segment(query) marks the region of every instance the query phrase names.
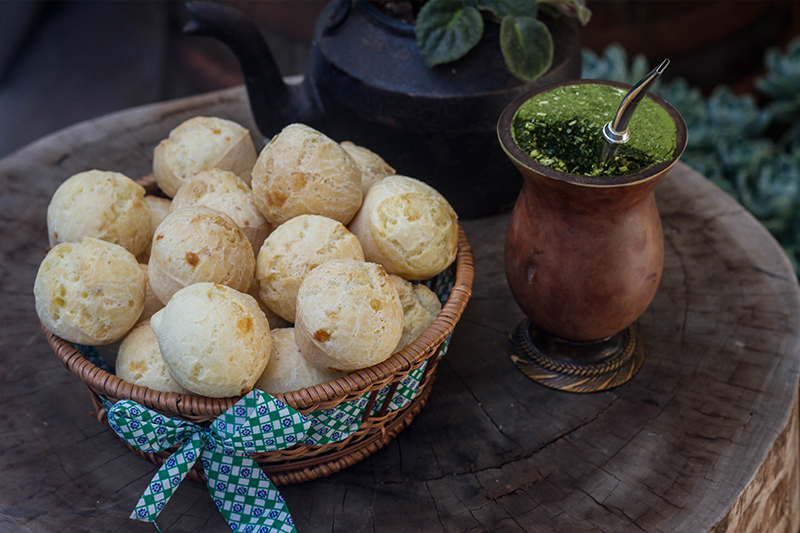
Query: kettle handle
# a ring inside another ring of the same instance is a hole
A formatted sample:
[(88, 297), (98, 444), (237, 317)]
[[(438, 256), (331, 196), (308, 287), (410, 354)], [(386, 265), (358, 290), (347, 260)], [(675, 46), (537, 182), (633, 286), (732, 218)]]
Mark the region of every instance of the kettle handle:
[(311, 114), (311, 103), (299, 86), (289, 86), (284, 82), (273, 56), (259, 29), (253, 22), (237, 9), (222, 4), (209, 2), (186, 2), (188, 13), (183, 29), (184, 34), (216, 38), (228, 46), (237, 58), (244, 77), (253, 116), (258, 128), (265, 137), (269, 138), (285, 126), (293, 122), (302, 121)]

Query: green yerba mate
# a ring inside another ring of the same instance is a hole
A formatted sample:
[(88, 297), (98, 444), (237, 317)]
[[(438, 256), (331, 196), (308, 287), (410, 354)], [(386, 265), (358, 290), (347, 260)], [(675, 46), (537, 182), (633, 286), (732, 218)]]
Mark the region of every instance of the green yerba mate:
[(581, 84), (560, 87), (532, 98), (523, 104), (514, 117), (512, 133), (516, 144), (533, 159), (544, 165), (566, 173), (590, 176), (617, 176), (631, 174), (648, 167), (670, 160), (676, 148), (676, 126), (666, 111), (647, 96), (637, 107), (628, 126), (631, 136), (630, 140), (619, 148), (616, 158), (603, 165), (598, 162), (605, 141), (602, 135), (602, 127), (613, 118), (627, 91), (607, 85)]

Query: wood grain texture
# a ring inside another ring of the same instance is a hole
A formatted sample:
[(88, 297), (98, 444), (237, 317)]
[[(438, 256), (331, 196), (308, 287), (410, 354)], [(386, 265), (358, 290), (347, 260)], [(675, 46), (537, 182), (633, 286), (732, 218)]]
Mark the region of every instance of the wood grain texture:
[(793, 520), (792, 509), (797, 509), (797, 491), (793, 490), (800, 482), (798, 478), (800, 466), (797, 453), (798, 445), (798, 409), (796, 405), (788, 423), (776, 440), (766, 459), (761, 465), (753, 479), (741, 494), (726, 515), (713, 529), (714, 533), (732, 533), (740, 531), (794, 531), (798, 528)]
[[(665, 236), (665, 269), (660, 288), (638, 325), (647, 350), (644, 365), (634, 380), (612, 391), (577, 396), (536, 385), (515, 368), (506, 351), (507, 335), (523, 315), (510, 296), (503, 269), (503, 236), (508, 215), (463, 222), (475, 252), (476, 276), (472, 298), (441, 363), (429, 403), (397, 439), (366, 460), (326, 479), (281, 488), (300, 532), (408, 531), (607, 532), (799, 531), (797, 390), (800, 367), (800, 291), (786, 258), (767, 232), (745, 211), (698, 174), (679, 164), (656, 190)], [(178, 122), (198, 114), (223, 116), (252, 127), (244, 91), (237, 89), (110, 115), (54, 134), (0, 161), (1, 258), (0, 355), (4, 372), (0, 392), (0, 530), (14, 532), (153, 531), (152, 525), (127, 519), (156, 467), (130, 453), (88, 413), (92, 407), (85, 387), (59, 363), (43, 339), (33, 306), (32, 285), (47, 242), (45, 211), (51, 194), (69, 175), (92, 168), (116, 170), (133, 177), (149, 174), (153, 148)], [(164, 532), (219, 532), (227, 529), (202, 484), (185, 481), (158, 519)]]

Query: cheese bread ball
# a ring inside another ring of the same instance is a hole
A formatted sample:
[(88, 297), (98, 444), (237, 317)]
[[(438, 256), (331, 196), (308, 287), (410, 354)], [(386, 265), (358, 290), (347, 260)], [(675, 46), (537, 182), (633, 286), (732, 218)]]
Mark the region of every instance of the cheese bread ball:
[(343, 373), (333, 372), (318, 368), (310, 364), (302, 355), (295, 341), (294, 328), (281, 328), (271, 330), (272, 340), (272, 352), (268, 363), (263, 373), (256, 383), (255, 388), (273, 395), (280, 393), (297, 390), (335, 380), (344, 375)]
[(61, 184), (53, 195), (47, 210), (47, 221), (50, 246), (65, 242), (79, 243), (87, 236), (120, 245), (136, 256), (149, 246), (150, 210), (144, 198), (145, 189), (121, 173), (96, 170), (92, 170), (74, 175)]
[[(152, 290), (149, 281), (146, 282), (146, 288), (143, 309), (137, 322), (141, 323), (149, 320), (152, 315), (164, 307), (164, 303), (158, 298)], [(143, 263), (139, 263), (140, 268), (144, 274), (146, 279), (147, 280), (148, 265)]]
[(395, 169), (390, 166), (377, 154), (363, 147), (357, 145), (349, 141), (345, 141), (340, 144), (345, 151), (354, 159), (361, 172), (361, 188), (364, 196), (373, 184), (388, 176), (396, 174)]
[(265, 238), (269, 235), (272, 228), (258, 210), (252, 197), (252, 193), (246, 184), (232, 172), (216, 169), (207, 169), (197, 173), (186, 180), (173, 198), (171, 207), (172, 211), (187, 207), (201, 205), (217, 210), (229, 216), (240, 228), (244, 233), (257, 254)]
[(271, 329), (290, 327), (293, 325), (281, 317), (274, 312), (264, 303), (259, 294), (259, 287), (258, 282), (254, 279), (247, 293), (255, 299), (260, 308), (268, 320)]
[(161, 355), (157, 339), (148, 320), (137, 325), (134, 329), (130, 331), (120, 345), (116, 363), (116, 375), (121, 379), (130, 383), (163, 392), (174, 392), (184, 394), (190, 392), (178, 384), (169, 373)]
[(229, 217), (215, 210), (202, 206), (181, 209), (172, 213), (159, 226), (154, 237), (148, 269), (148, 280), (154, 293), (165, 305), (179, 289), (198, 282), (210, 282), (226, 285), (246, 293), (252, 281), (255, 263), (252, 247), (242, 231)]
[(157, 227), (170, 212), (172, 203), (169, 199), (151, 195), (146, 195), (145, 199), (151, 211), (151, 226), (152, 234), (154, 234)]
[(79, 243), (61, 243), (50, 250), (39, 267), (34, 286), (35, 305), (38, 316), (47, 329), (67, 341), (87, 345), (109, 344), (121, 339), (134, 325), (142, 312), (146, 288), (145, 277), (134, 256), (119, 245), (92, 238), (87, 238)]
[(178, 384), (196, 394), (211, 397), (227, 397), (243, 395), (250, 391), (266, 367), (271, 351), (271, 336), (268, 322), (252, 297), (223, 285), (203, 282), (191, 285), (177, 292), (165, 307), (151, 318), (150, 324), (155, 334), (166, 368)]
[(393, 352), (401, 337), (403, 329), (403, 309), (393, 283), (380, 265), (352, 260), (332, 260), (321, 265), (308, 274), (302, 284), (298, 293), (295, 332), (296, 341), (306, 359), (317, 367), (337, 372), (347, 372), (371, 366), (387, 359)]
[(164, 219), (169, 215), (172, 210), (172, 203), (169, 199), (151, 195), (146, 195), (145, 199), (150, 209), (151, 235), (151, 239), (154, 234), (156, 229)]
[(325, 216), (346, 224), (352, 219), (362, 201), (361, 174), (354, 160), (337, 143), (318, 131), (302, 124), (293, 124), (286, 127), (264, 147), (253, 169), (252, 190), (257, 206), (266, 219), (276, 226), (302, 214), (315, 214)]
[(259, 284), (259, 295), (264, 303), (278, 315), (290, 322), (295, 322), (296, 301), (299, 288), (308, 273), (321, 264), (332, 259), (353, 259), (363, 261), (364, 255), (357, 238), (341, 223), (329, 218), (317, 215), (301, 215), (290, 220), (279, 226), (265, 241), (257, 257), (255, 277)]
[(249, 184), (251, 180), (251, 172), (257, 156), (249, 131), (240, 125), (232, 121), (214, 117), (195, 117), (184, 122), (170, 132), (169, 137), (161, 141), (154, 150), (153, 167), (155, 180), (161, 190), (169, 197), (173, 197), (187, 178), (202, 170), (209, 168), (217, 168), (230, 171)]
[(422, 280), (430, 278), (447, 268), (455, 259), (457, 250), (458, 228), (456, 213), (442, 195), (423, 182), (404, 176), (388, 176), (371, 187), (359, 212), (349, 226), (361, 243), (367, 261), (381, 264), (387, 272), (411, 280)]
[(426, 286), (419, 284), (414, 284), (396, 275), (389, 276), (397, 291), (402, 305), (404, 318), (403, 332), (400, 340), (394, 351), (399, 351), (418, 338), (438, 316), (442, 307), (438, 296)]
[(171, 201), (168, 199), (151, 195), (146, 195), (145, 199), (150, 209), (150, 227), (148, 243), (143, 252), (137, 255), (137, 260), (141, 263), (145, 263), (149, 262), (150, 250), (152, 239), (158, 226), (170, 212), (171, 208)]
[(153, 243), (153, 238), (159, 225), (169, 214), (172, 203), (169, 199), (147, 194), (144, 198), (150, 208), (150, 237), (147, 242), (147, 245), (142, 253), (136, 255), (136, 259), (141, 263), (146, 263), (150, 261), (150, 247)]

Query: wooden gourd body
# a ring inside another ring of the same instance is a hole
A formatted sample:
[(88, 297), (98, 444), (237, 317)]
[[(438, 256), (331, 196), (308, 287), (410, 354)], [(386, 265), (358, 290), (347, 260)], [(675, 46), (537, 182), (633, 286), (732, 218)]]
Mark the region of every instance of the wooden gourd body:
[(663, 268), (664, 250), (662, 229), (653, 191), (668, 169), (643, 181), (619, 186), (590, 186), (563, 181), (517, 165), (525, 180), (510, 219), (505, 239), (505, 269), (510, 289), (519, 306), (536, 325), (554, 335), (571, 341), (590, 341), (606, 338), (619, 332), (636, 320), (648, 306), (656, 292)]

